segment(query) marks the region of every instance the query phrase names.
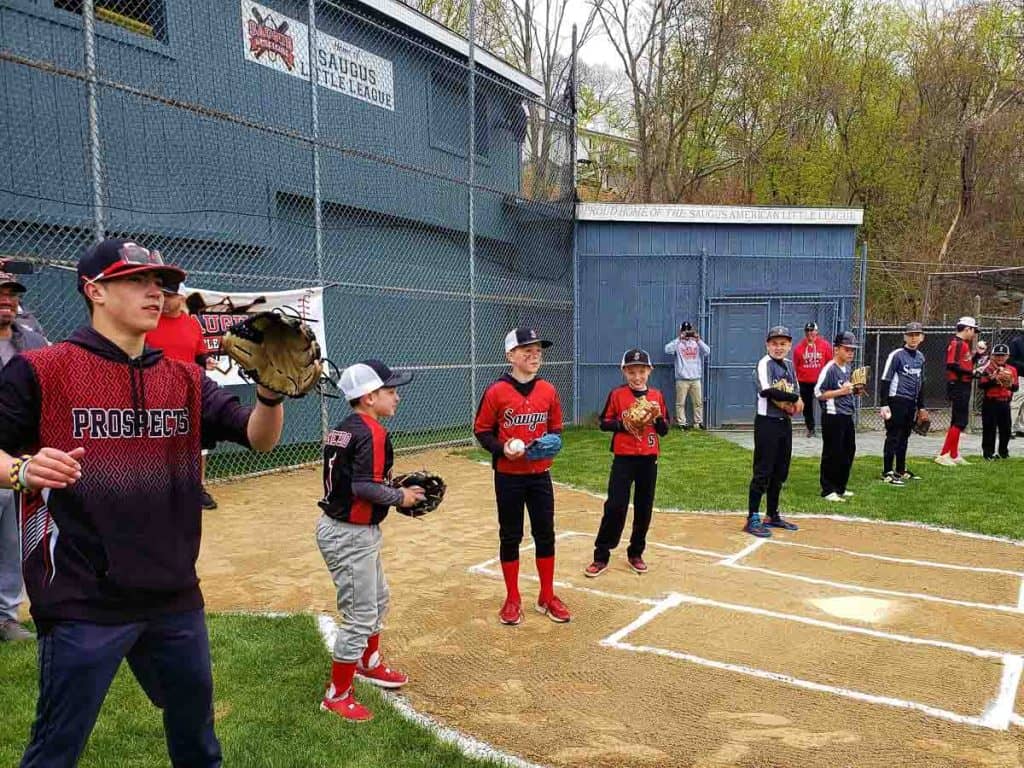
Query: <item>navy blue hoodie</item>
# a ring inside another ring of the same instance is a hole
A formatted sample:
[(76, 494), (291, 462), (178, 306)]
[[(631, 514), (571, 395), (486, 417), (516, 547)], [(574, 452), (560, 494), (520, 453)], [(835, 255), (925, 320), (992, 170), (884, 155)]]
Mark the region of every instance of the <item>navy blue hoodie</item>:
[(166, 359), (160, 351), (148, 348), (135, 360), (90, 327), (79, 328), (66, 342), (14, 356), (0, 375), (0, 448), (12, 455), (35, 453), (42, 446), (68, 451), (83, 445), (82, 478), (70, 487), (23, 495), (20, 511), (24, 575), (33, 617), (42, 633), (62, 619), (112, 624), (143, 620), (156, 615), (199, 608), (203, 605), (195, 568), (201, 535), (200, 450), (223, 439), (247, 445), (246, 428), (251, 410), (206, 377), (198, 366)]

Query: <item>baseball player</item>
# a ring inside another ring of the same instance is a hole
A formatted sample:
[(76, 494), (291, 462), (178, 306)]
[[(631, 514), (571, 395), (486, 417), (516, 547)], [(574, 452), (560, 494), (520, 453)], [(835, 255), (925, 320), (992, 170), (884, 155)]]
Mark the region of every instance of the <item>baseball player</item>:
[(935, 458), (935, 462), (944, 466), (966, 465), (970, 463), (959, 454), (959, 442), (961, 433), (968, 426), (971, 397), (971, 387), (975, 374), (975, 365), (984, 351), (984, 347), (977, 352), (972, 350), (972, 343), (977, 336), (978, 328), (974, 318), (966, 316), (959, 319), (956, 328), (956, 332), (951, 338), (947, 346), (946, 359), (947, 398), (951, 404), (951, 421), (940, 454)]
[(144, 345), (145, 335), (157, 326), (163, 303), (162, 284), (182, 281), (185, 272), (164, 263), (159, 253), (125, 240), (107, 240), (90, 248), (78, 262), (78, 287), (87, 304), (92, 323), (75, 331), (67, 341), (17, 355), (3, 370), (0, 395), (0, 485), (22, 492), (23, 571), (39, 638), (39, 699), (30, 741), (21, 766), (74, 766), (84, 747), (114, 675), (124, 658), (151, 700), (162, 709), (170, 762), (176, 766), (221, 766), (222, 758), (214, 727), (209, 645), (195, 563), (199, 552), (201, 521), (199, 470), (200, 445), (226, 439), (263, 452), (277, 444), (283, 425), (282, 398), (260, 386), (252, 409), (202, 375), (200, 367), (170, 360)]
[(555, 563), (554, 499), (550, 474), (551, 458), (530, 460), (526, 454), (527, 444), (547, 433), (560, 434), (564, 425), (558, 393), (552, 384), (537, 376), (542, 363), (542, 350), (551, 347), (551, 342), (540, 337), (533, 329), (515, 328), (505, 336), (504, 348), (511, 370), (488, 386), (483, 395), (475, 418), (474, 433), (481, 445), (491, 453), (499, 524), (500, 558), (506, 590), (506, 599), (499, 613), (501, 624), (517, 625), (522, 621), (521, 598), (518, 586), (519, 548), (523, 535), (524, 505), (529, 514), (541, 589), (535, 609), (557, 623), (569, 622), (572, 614), (554, 592), (553, 582)]
[(815, 437), (815, 427), (814, 404), (816, 399), (814, 389), (823, 368), (833, 357), (832, 347), (827, 340), (820, 337), (818, 325), (812, 321), (804, 326), (805, 336), (796, 346), (793, 351), (793, 360), (799, 385), (807, 437)]
[[(1011, 436), (1011, 399), (1020, 388), (1018, 374), (1014, 366), (1008, 365), (1009, 347), (1005, 344), (996, 344), (993, 349), (990, 361), (983, 371), (979, 381), (979, 386), (984, 392), (982, 407), (983, 435), (982, 440), (983, 459), (990, 461), (1001, 458), (1009, 458), (1009, 443)], [(996, 453), (996, 434), (998, 430), (998, 453)]]
[(673, 356), (674, 365), (676, 423), (683, 431), (692, 429), (686, 418), (686, 400), (690, 400), (695, 425), (702, 430), (706, 429), (703, 416), (703, 400), (702, 391), (703, 361), (710, 355), (711, 349), (700, 337), (690, 321), (683, 321), (680, 326), (678, 338), (667, 343), (664, 348), (665, 354)]
[[(667, 409), (662, 392), (648, 386), (648, 380), (653, 367), (650, 356), (645, 350), (634, 348), (625, 352), (620, 366), (627, 384), (610, 391), (602, 413), (600, 428), (613, 433), (610, 449), (614, 455), (608, 483), (607, 499), (595, 545), (593, 562), (585, 568), (585, 575), (592, 578), (599, 576), (607, 570), (611, 552), (619, 544), (627, 516), (631, 485), (633, 489), (634, 518), (627, 558), (628, 566), (637, 574), (645, 574), (648, 569), (643, 557), (652, 516), (658, 465), (659, 439), (668, 433)], [(657, 405), (660, 412), (653, 422), (637, 430), (630, 430), (625, 415), (638, 398), (642, 397)]]
[(380, 635), (389, 603), (389, 590), (383, 570), (381, 554), (382, 535), (380, 525), (392, 506), (410, 507), (425, 497), (422, 487), (392, 488), (390, 482), (394, 454), (390, 437), (380, 420), (394, 417), (400, 398), (397, 388), (413, 380), (411, 372), (394, 372), (378, 360), (367, 360), (344, 369), (338, 383), (353, 412), (326, 435), (323, 451), (323, 473), (324, 495), (318, 506), (324, 511), (317, 524), (317, 543), (337, 589), (337, 607), (342, 618), (333, 647), (331, 678), (320, 707), (352, 722), (372, 720), (372, 712), (356, 700), (352, 683), (355, 675), (382, 688), (399, 688), (409, 680), (406, 675), (385, 665), (380, 654)]
[(906, 323), (904, 331), (904, 346), (891, 352), (888, 356), (881, 376), (878, 395), (880, 414), (884, 421), (886, 434), (883, 452), (883, 481), (890, 485), (903, 486), (908, 479), (920, 480), (919, 476), (906, 469), (906, 458), (909, 436), (917, 420), (928, 417), (923, 401), (925, 356), (918, 348), (924, 339), (923, 326), (917, 322)]
[[(164, 307), (157, 327), (146, 335), (146, 345), (163, 351), (165, 357), (202, 366), (207, 371), (215, 367), (215, 362), (207, 353), (202, 331), (197, 319), (188, 313), (185, 304), (185, 297), (189, 294), (184, 285), (171, 285), (164, 286)], [(211, 510), (217, 508), (217, 504), (205, 487), (206, 452), (204, 449), (201, 461), (201, 502), (203, 509)]]
[[(796, 532), (798, 526), (783, 519), (779, 511), (779, 500), (782, 487), (788, 477), (792, 447), (792, 430), (791, 417), (803, 409), (793, 365), (786, 357), (792, 346), (792, 336), (786, 326), (774, 326), (769, 330), (766, 340), (767, 354), (759, 360), (754, 370), (754, 380), (757, 397), (757, 414), (755, 418), (754, 439), (753, 474), (749, 487), (747, 520), (742, 530), (757, 537), (766, 538), (772, 535), (771, 527)], [(767, 493), (767, 520), (762, 520), (759, 511), (761, 499)]]
[(824, 366), (814, 387), (814, 394), (821, 404), (822, 450), (820, 465), (821, 496), (831, 502), (844, 502), (854, 495), (847, 487), (856, 451), (854, 416), (856, 394), (851, 380), (852, 364), (858, 345), (856, 337), (851, 332), (841, 332), (835, 339), (833, 359)]
[[(36, 637), (18, 622), (18, 611), (22, 601), (23, 583), (21, 563), (21, 552), (15, 495), (11, 490), (1, 490), (0, 495), (0, 642), (30, 640)], [(0, 272), (0, 366), (5, 365), (17, 354), (24, 351), (46, 347), (48, 343), (44, 336), (32, 330), (24, 324), (22, 319), (20, 299), (27, 289), (12, 273)]]

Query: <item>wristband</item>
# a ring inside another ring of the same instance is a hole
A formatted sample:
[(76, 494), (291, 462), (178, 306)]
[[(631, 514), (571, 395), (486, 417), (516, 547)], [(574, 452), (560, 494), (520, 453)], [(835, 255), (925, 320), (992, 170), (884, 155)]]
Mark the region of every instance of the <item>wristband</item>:
[(263, 396), (258, 390), (256, 396), (259, 402), (266, 406), (271, 407), (279, 406), (283, 403), (285, 398), (283, 396), (279, 398), (270, 398)]
[(34, 458), (30, 455), (23, 455), (13, 461), (11, 467), (9, 476), (10, 486), (14, 492), (22, 493), (29, 490), (27, 483), (27, 469), (29, 462)]

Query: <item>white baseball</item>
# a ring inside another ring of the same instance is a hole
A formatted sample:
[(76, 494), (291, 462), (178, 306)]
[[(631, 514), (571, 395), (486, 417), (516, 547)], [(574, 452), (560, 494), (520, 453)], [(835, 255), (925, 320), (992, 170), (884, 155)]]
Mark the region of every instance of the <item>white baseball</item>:
[(525, 449), (525, 444), (522, 440), (517, 438), (512, 438), (508, 443), (508, 448), (509, 452), (515, 454), (522, 453)]

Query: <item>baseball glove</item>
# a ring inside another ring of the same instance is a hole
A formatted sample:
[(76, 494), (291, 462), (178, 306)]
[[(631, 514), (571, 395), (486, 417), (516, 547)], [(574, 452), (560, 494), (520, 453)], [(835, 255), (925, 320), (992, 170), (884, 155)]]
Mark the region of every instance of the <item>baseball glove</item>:
[[(771, 388), (780, 392), (790, 394), (794, 392), (795, 388), (788, 379), (780, 378), (774, 381)], [(772, 398), (771, 401), (777, 408), (791, 415), (796, 413), (796, 403), (789, 401), (779, 400)]]
[(870, 374), (870, 366), (861, 366), (853, 370), (850, 377), (850, 382), (853, 386), (853, 393), (860, 396), (865, 390)]
[(995, 373), (995, 379), (1002, 387), (1007, 388), (1013, 385), (1013, 372), (1006, 366), (1000, 366)]
[(638, 437), (646, 426), (654, 422), (661, 414), (660, 406), (655, 402), (649, 400), (642, 396), (635, 399), (630, 408), (626, 410), (623, 416), (623, 425), (629, 432)]
[(930, 416), (918, 414), (917, 418), (912, 428), (912, 431), (921, 436), (925, 436), (929, 433), (931, 425)]
[(532, 441), (526, 448), (526, 458), (529, 460), (535, 460), (553, 457), (559, 453), (562, 447), (562, 442), (560, 434), (547, 433)]
[(391, 480), (391, 485), (396, 488), (403, 488), (415, 486), (421, 487), (425, 493), (425, 498), (412, 507), (397, 507), (398, 512), (411, 517), (419, 517), (435, 510), (440, 505), (444, 498), (446, 490), (446, 485), (441, 477), (426, 470), (421, 470), (396, 476)]
[(320, 348), (311, 329), (299, 317), (275, 310), (257, 312), (231, 327), (221, 338), (220, 350), (237, 363), (242, 376), (280, 394), (296, 398), (301, 397), (319, 384), (323, 371)]

